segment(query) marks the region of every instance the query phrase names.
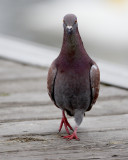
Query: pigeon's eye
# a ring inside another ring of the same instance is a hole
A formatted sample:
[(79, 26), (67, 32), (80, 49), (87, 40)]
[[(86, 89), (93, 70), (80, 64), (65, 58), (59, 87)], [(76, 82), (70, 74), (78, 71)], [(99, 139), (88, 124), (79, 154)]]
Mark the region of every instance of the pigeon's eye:
[(64, 23), (65, 23), (64, 19), (63, 22)]
[(75, 20), (75, 23), (77, 23), (77, 20)]

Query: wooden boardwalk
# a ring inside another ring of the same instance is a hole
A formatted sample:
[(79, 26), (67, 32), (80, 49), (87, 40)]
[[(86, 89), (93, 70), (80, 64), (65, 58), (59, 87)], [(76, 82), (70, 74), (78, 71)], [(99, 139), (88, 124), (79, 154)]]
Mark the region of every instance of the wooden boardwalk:
[[(37, 68), (30, 66), (23, 65), (16, 63), (10, 61), (0, 60), (0, 160), (87, 160), (95, 159), (108, 160), (128, 160), (128, 91), (121, 89), (109, 86), (105, 86), (101, 85), (100, 95), (98, 100), (96, 104), (91, 111), (87, 113), (78, 131), (78, 135), (81, 141), (74, 141), (76, 140), (68, 141), (60, 137), (65, 134), (64, 130), (58, 134), (58, 130), (60, 122), (61, 116), (61, 111), (52, 104), (47, 94), (46, 84), (47, 68)], [(69, 117), (69, 122), (74, 126), (74, 119)]]

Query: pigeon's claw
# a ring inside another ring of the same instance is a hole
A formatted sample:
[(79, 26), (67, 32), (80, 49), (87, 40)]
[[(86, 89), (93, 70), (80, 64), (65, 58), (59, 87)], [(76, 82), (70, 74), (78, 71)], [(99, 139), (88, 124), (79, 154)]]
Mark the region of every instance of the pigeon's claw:
[(68, 126), (72, 131), (73, 129), (69, 123), (65, 115), (64, 110), (62, 113), (62, 118), (59, 129), (59, 133), (61, 131), (63, 124), (64, 124), (66, 132), (69, 134), (70, 134), (69, 131)]
[(80, 140), (77, 136), (77, 128), (75, 128), (74, 132), (70, 135), (64, 136), (63, 138), (70, 140), (74, 139), (79, 140)]

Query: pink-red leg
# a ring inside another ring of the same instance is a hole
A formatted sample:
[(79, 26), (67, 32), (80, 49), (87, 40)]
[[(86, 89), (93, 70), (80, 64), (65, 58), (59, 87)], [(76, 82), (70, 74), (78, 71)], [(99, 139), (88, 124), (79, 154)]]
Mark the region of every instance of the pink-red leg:
[(77, 130), (78, 128), (76, 126), (74, 132), (70, 135), (64, 136), (63, 138), (70, 140), (74, 139), (79, 140), (80, 140), (77, 136)]
[(63, 124), (64, 124), (66, 132), (69, 134), (70, 134), (68, 128), (68, 127), (72, 130), (73, 130), (71, 126), (67, 120), (66, 116), (65, 115), (64, 111), (62, 111), (62, 118), (59, 129), (59, 133), (61, 131)]

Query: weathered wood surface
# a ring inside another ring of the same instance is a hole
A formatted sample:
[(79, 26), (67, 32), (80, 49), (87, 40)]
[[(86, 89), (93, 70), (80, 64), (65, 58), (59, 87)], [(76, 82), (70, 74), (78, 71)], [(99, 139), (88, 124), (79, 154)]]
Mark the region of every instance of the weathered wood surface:
[[(115, 160), (128, 160), (128, 91), (120, 89), (114, 87), (106, 86), (101, 85), (100, 97), (99, 97), (98, 101), (91, 111), (87, 113), (78, 131), (78, 135), (81, 141), (68, 141), (60, 137), (65, 134), (64, 129), (61, 133), (57, 134), (60, 121), (61, 117), (61, 111), (52, 104), (47, 94), (46, 81), (47, 69), (43, 68), (37, 68), (19, 64), (3, 60), (0, 60), (0, 160), (74, 160), (99, 159), (106, 160), (110, 159)], [(69, 120), (74, 127), (74, 119), (69, 117)]]

